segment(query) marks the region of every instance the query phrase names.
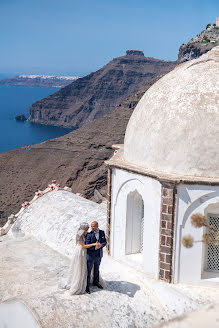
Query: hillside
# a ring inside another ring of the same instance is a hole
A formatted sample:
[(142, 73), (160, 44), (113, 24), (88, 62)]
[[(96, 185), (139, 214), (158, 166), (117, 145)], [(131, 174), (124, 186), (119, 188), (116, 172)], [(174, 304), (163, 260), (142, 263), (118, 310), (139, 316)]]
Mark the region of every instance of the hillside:
[(181, 63), (182, 62), (194, 59), (199, 57), (210, 50), (214, 47), (218, 45), (219, 45), (219, 27), (210, 25), (203, 31), (198, 35), (190, 40), (187, 44), (182, 44), (179, 50), (178, 59)]
[(140, 51), (127, 51), (126, 55), (121, 57), (115, 58), (106, 65), (97, 71), (77, 80), (51, 95), (41, 100), (34, 103), (30, 109), (30, 115), (29, 120), (33, 122), (70, 127), (75, 129), (95, 120), (110, 112), (125, 99), (148, 81), (176, 66), (176, 62), (166, 61), (147, 57)]
[(123, 143), (126, 127), (129, 119), (136, 105), (146, 91), (159, 77), (157, 78), (147, 83), (135, 93), (129, 97), (115, 108), (112, 112), (97, 120), (87, 125), (64, 136), (32, 146), (17, 149), (4, 153), (0, 154), (0, 179), (1, 183), (0, 198), (0, 225), (4, 223), (7, 216), (18, 211), (23, 201), (32, 199), (34, 192), (39, 189), (43, 190), (52, 179), (56, 179), (60, 183), (63, 188), (66, 185), (72, 188), (73, 192), (79, 192), (92, 199), (95, 188), (97, 189), (104, 195), (106, 192), (106, 167), (103, 162), (113, 155), (112, 143)]

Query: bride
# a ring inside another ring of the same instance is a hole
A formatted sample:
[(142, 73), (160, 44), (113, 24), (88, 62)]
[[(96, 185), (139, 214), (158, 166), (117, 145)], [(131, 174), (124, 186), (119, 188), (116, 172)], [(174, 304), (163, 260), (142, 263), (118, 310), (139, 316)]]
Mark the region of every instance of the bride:
[(89, 228), (89, 224), (84, 222), (82, 223), (81, 223), (76, 235), (76, 246), (73, 254), (69, 271), (68, 276), (66, 281), (60, 284), (60, 288), (67, 289), (69, 289), (71, 295), (76, 295), (85, 293), (87, 281), (87, 261), (86, 257), (87, 253), (86, 249), (98, 245), (98, 242), (87, 245), (85, 243), (85, 237), (87, 234)]

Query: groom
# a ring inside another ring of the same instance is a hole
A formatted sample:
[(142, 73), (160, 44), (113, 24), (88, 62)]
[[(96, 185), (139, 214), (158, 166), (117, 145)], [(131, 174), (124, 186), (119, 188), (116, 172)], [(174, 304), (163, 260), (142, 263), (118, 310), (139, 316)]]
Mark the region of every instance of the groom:
[(97, 221), (93, 221), (91, 224), (91, 229), (92, 231), (87, 234), (86, 237), (85, 243), (88, 244), (94, 243), (98, 242), (96, 247), (94, 246), (87, 249), (87, 284), (86, 291), (89, 295), (90, 293), (90, 288), (89, 290), (90, 282), (90, 276), (93, 265), (94, 267), (94, 277), (93, 284), (99, 288), (101, 289), (103, 288), (99, 283), (99, 268), (103, 254), (103, 247), (105, 247), (107, 243), (105, 236), (105, 234), (103, 230), (99, 230)]

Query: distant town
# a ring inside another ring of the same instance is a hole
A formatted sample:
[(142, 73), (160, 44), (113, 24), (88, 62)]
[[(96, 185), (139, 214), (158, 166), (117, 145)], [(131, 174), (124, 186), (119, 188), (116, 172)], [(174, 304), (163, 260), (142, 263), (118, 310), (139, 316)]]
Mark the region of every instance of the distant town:
[(2, 85), (17, 85), (30, 86), (49, 87), (53, 87), (60, 88), (65, 86), (71, 83), (79, 78), (80, 77), (74, 76), (62, 76), (42, 75), (17, 75), (11, 78), (1, 80), (0, 83)]

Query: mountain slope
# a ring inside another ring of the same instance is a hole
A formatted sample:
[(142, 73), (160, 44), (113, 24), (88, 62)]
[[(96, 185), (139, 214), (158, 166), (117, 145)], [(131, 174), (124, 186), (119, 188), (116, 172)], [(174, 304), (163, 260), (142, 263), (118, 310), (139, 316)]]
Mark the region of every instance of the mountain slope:
[(157, 76), (175, 67), (177, 62), (164, 61), (144, 56), (143, 52), (139, 51), (127, 51), (126, 56), (115, 58), (99, 70), (75, 81), (69, 85), (49, 96), (33, 104), (30, 110), (30, 114), (29, 121), (53, 125), (59, 125), (69, 127), (76, 129), (112, 111), (116, 106), (148, 81)]
[(23, 201), (32, 199), (34, 192), (39, 189), (44, 189), (54, 178), (63, 187), (66, 185), (72, 188), (73, 192), (79, 192), (92, 199), (95, 189), (98, 189), (104, 195), (106, 191), (106, 167), (103, 162), (113, 155), (112, 143), (123, 143), (126, 127), (129, 119), (136, 105), (146, 91), (159, 77), (157, 78), (147, 83), (135, 93), (129, 97), (124, 101), (110, 113), (99, 119), (62, 137), (47, 141), (37, 145), (16, 149), (0, 155), (0, 225), (4, 223), (6, 217), (12, 213), (16, 213), (20, 207)]

